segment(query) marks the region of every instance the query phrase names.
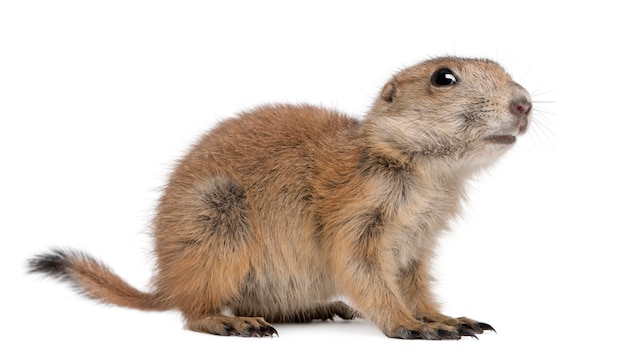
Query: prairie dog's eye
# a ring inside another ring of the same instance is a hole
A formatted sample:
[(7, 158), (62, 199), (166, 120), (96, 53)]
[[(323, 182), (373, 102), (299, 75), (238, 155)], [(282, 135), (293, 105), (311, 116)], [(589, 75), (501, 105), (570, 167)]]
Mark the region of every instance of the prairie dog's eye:
[(436, 71), (433, 75), (431, 79), (432, 84), (436, 86), (448, 86), (453, 85), (457, 83), (457, 78), (455, 74), (451, 70), (447, 68), (443, 68)]

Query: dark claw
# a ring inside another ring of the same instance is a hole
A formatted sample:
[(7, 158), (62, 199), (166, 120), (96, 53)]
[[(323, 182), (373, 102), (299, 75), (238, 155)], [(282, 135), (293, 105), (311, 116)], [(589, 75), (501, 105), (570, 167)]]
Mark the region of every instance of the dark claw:
[(432, 339), (437, 335), (433, 335), (433, 337), (428, 337), (421, 332), (416, 330), (410, 330), (406, 328), (402, 327), (393, 335), (390, 335), (391, 337), (403, 339)]
[(451, 340), (457, 340), (461, 338), (461, 335), (458, 334), (454, 332), (452, 332), (445, 330), (437, 330), (437, 333), (440, 338), (440, 339)]
[(245, 330), (242, 334), (242, 336), (249, 337), (258, 337), (273, 336), (275, 333), (278, 337), (278, 335), (277, 331), (272, 327), (270, 326), (261, 326), (257, 328), (255, 328), (251, 327)]
[(228, 328), (227, 330), (226, 328), (226, 335), (229, 336), (236, 336), (241, 334), (235, 329), (233, 328)]
[(407, 339), (426, 339), (423, 334), (417, 331), (410, 330), (400, 336), (400, 338)]
[(239, 334), (232, 324), (228, 323), (223, 323), (224, 329), (224, 334), (221, 334), (227, 336), (239, 335)]
[(426, 333), (418, 332), (414, 332), (418, 334), (419, 334), (420, 337), (417, 337), (417, 339), (434, 340), (442, 340), (442, 336), (438, 333), (440, 332), (430, 332)]
[(496, 333), (498, 332), (490, 325), (486, 323), (480, 323), (479, 321), (478, 325), (482, 330), (486, 330), (495, 332)]
[(267, 334), (269, 331), (268, 327), (263, 325), (259, 327), (259, 332), (260, 332), (262, 336), (267, 336)]
[(264, 330), (263, 336), (268, 336), (273, 337), (275, 334), (277, 338), (279, 335), (277, 331), (274, 327), (270, 326), (266, 326), (268, 327), (265, 327), (265, 332)]
[(473, 324), (463, 323), (458, 327), (459, 329), (462, 328), (466, 330), (468, 330), (474, 333), (475, 334), (481, 334), (483, 333), (483, 329), (477, 324), (471, 323)]
[(478, 339), (472, 328), (464, 324), (460, 326), (459, 326), (457, 330), (458, 334), (462, 336), (467, 336), (472, 337), (476, 339)]

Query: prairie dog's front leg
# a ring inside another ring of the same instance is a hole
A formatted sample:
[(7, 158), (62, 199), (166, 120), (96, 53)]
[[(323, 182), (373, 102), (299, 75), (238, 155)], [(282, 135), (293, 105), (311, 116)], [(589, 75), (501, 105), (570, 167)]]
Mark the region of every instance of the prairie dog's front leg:
[(474, 334), (480, 334), (487, 330), (495, 331), (495, 329), (488, 324), (476, 321), (465, 317), (457, 318), (450, 317), (440, 313), (439, 308), (431, 292), (431, 280), (428, 262), (414, 261), (410, 266), (402, 270), (400, 277), (400, 281), (401, 289), (404, 301), (409, 307), (413, 315), (419, 320), (426, 322), (442, 323), (454, 327), (461, 336), (474, 336)]
[(335, 272), (342, 289), (361, 312), (379, 326), (388, 337), (410, 339), (457, 339), (461, 337), (456, 328), (443, 323), (418, 320), (404, 301), (401, 289), (389, 263), (389, 258), (381, 247), (382, 236), (375, 236), (383, 231), (369, 231), (373, 226), (365, 224), (365, 229), (361, 235), (353, 241), (351, 245), (346, 248), (337, 248), (335, 252), (336, 260)]
[(345, 279), (351, 279), (357, 283), (351, 282), (345, 289), (349, 297), (359, 309), (375, 323), (388, 337), (410, 339), (458, 339), (460, 336), (454, 328), (441, 323), (431, 323), (418, 320), (412, 316), (409, 309), (403, 304), (402, 300), (391, 285), (378, 273), (373, 271), (357, 271), (364, 265), (356, 266), (352, 268), (346, 265)]
[(400, 271), (400, 286), (403, 299), (407, 304), (411, 310), (412, 314), (417, 318), (421, 320), (435, 320), (440, 315), (439, 308), (431, 291), (431, 279), (429, 271), (429, 266), (424, 262), (414, 261), (408, 267), (404, 268)]

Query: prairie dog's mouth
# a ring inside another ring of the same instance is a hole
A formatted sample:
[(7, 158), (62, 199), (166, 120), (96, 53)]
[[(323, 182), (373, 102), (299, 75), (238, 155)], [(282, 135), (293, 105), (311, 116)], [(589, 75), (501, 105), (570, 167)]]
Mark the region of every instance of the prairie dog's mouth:
[(516, 141), (516, 137), (512, 135), (492, 135), (485, 138), (485, 141), (487, 141), (491, 143), (500, 144), (512, 144)]

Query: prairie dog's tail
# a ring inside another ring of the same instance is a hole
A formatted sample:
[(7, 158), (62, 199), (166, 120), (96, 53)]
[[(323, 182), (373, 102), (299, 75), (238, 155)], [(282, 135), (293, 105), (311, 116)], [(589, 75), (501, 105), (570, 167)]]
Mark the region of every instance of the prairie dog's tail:
[(170, 309), (156, 295), (142, 292), (133, 287), (116, 275), (107, 266), (87, 255), (79, 252), (56, 249), (49, 253), (38, 255), (28, 261), (29, 273), (42, 273), (70, 283), (76, 287), (81, 294), (101, 302), (126, 307), (144, 310), (165, 310)]

